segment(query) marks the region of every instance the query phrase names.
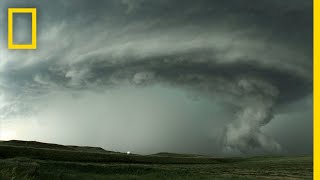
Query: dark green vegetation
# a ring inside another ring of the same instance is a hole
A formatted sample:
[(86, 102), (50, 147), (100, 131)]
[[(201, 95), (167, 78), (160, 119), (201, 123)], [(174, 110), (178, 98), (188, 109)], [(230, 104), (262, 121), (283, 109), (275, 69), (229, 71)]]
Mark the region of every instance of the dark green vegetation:
[(160, 153), (153, 155), (144, 156), (138, 155), (131, 155), (103, 150), (102, 148), (86, 147), (66, 146), (34, 142), (14, 141), (2, 141), (0, 144), (0, 179), (77, 179), (163, 179), (255, 179), (312, 179), (312, 157), (263, 157), (241, 158), (214, 158), (202, 156), (165, 153)]

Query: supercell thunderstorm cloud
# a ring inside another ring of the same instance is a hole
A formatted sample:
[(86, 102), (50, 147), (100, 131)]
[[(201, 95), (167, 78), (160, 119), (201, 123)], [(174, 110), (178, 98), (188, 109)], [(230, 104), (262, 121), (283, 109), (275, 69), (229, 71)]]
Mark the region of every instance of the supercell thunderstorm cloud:
[[(78, 0), (34, 1), (30, 0), (20, 1), (0, 1), (1, 12), (6, 12), (7, 7), (38, 7), (38, 49), (34, 51), (15, 51), (6, 49), (6, 16), (1, 16), (0, 59), (0, 139), (6, 140), (11, 139), (33, 140), (65, 144), (100, 146), (104, 149), (145, 154), (165, 151), (221, 155), (247, 155), (273, 153), (278, 154), (312, 154), (312, 0), (277, 1), (263, 0), (227, 1), (205, 0), (196, 1), (188, 0), (106, 0), (100, 1)], [(15, 30), (16, 38), (22, 41), (29, 28), (20, 28)], [(16, 17), (16, 25), (29, 27), (28, 18)]]

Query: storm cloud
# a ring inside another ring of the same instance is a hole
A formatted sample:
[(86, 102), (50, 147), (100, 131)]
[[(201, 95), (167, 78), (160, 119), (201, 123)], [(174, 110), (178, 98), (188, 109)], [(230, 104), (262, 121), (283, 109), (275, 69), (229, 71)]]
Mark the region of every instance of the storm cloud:
[[(139, 153), (149, 153), (163, 151), (215, 154), (219, 155), (269, 153), (284, 153), (307, 154), (312, 152), (312, 142), (304, 139), (312, 139), (312, 66), (312, 1), (221, 1), (204, 0), (198, 1), (184, 1), (108, 0), (96, 2), (85, 0), (78, 0), (41, 2), (28, 0), (20, 1), (0, 2), (2, 13), (9, 7), (38, 7), (38, 49), (34, 51), (18, 51), (6, 50), (6, 16), (2, 16), (1, 26), (2, 28), (0, 62), (0, 110), (1, 130), (25, 128), (24, 130), (14, 130), (17, 138), (65, 143), (102, 146), (107, 149), (122, 151), (130, 149)], [(305, 125), (300, 143), (307, 148), (297, 151), (293, 148), (293, 139), (280, 135), (274, 138), (271, 133), (277, 129), (272, 123), (280, 122), (284, 116), (286, 127), (279, 125), (278, 131), (302, 132), (298, 129), (287, 129), (293, 124), (301, 123)], [(14, 32), (18, 34), (23, 30), (19, 29)], [(187, 138), (189, 142), (180, 142)], [(298, 119), (297, 111), (301, 112)]]

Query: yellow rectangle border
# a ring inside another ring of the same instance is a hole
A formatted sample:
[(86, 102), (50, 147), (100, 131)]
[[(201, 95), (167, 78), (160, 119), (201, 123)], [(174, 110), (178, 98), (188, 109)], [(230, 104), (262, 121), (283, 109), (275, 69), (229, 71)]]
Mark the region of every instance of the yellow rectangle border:
[(313, 95), (314, 102), (313, 111), (314, 115), (313, 116), (314, 120), (313, 137), (313, 142), (314, 148), (313, 152), (314, 156), (313, 155), (314, 161), (314, 169), (313, 167), (314, 177), (312, 177), (316, 180), (320, 180), (320, 123), (320, 119), (319, 115), (320, 107), (319, 103), (320, 99), (320, 84), (319, 80), (320, 72), (320, 35), (319, 36), (320, 28), (320, 21), (319, 23), (320, 15), (320, 9), (319, 4), (320, 6), (319, 0), (314, 0), (313, 3), (314, 8), (313, 9), (314, 17), (313, 15), (314, 26), (313, 35), (314, 45), (313, 68), (314, 66), (313, 73), (313, 80), (314, 86), (313, 90), (314, 96)]
[[(37, 47), (37, 9), (35, 8), (8, 8), (8, 49), (36, 49)], [(13, 39), (13, 17), (14, 13), (31, 13), (32, 17), (32, 40), (31, 44), (14, 44)]]

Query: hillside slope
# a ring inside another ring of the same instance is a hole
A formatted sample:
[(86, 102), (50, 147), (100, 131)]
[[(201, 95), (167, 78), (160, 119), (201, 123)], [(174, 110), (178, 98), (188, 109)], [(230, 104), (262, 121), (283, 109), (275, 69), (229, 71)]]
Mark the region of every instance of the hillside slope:
[(107, 151), (101, 148), (93, 147), (66, 146), (60, 145), (36, 142), (16, 141), (2, 141), (0, 144), (0, 179), (10, 179), (14, 177), (18, 179), (312, 179), (312, 157), (264, 157), (242, 158), (214, 158), (196, 155), (167, 153), (165, 152), (146, 156)]

